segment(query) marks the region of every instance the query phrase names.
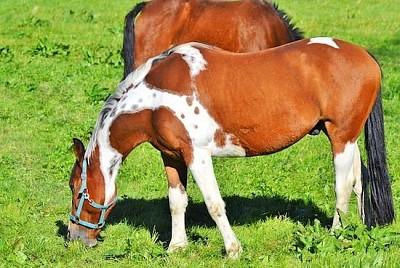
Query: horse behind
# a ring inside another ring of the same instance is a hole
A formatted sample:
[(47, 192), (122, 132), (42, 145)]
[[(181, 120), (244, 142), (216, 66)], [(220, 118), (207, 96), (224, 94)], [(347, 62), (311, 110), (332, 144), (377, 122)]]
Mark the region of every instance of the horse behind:
[[(268, 0), (250, 0), (228, 1), (202, 0), (152, 0), (152, 1), (139, 3), (126, 15), (123, 46), (123, 57), (125, 62), (124, 77), (151, 57), (157, 55), (175, 45), (192, 41), (206, 43), (234, 52), (246, 52), (262, 50), (291, 42), (302, 38), (302, 32), (292, 24), (287, 14)], [(138, 15), (136, 23), (134, 21)]]
[[(379, 65), (365, 49), (349, 43), (331, 38), (311, 38), (255, 53), (232, 53), (203, 44), (193, 43), (180, 45), (150, 59), (122, 82), (116, 92), (107, 100), (101, 112), (86, 152), (80, 140), (75, 140), (74, 149), (77, 160), (73, 169), (70, 182), (73, 203), (70, 216), (69, 235), (71, 239), (81, 238), (88, 246), (96, 244), (96, 238), (117, 197), (115, 181), (118, 170), (123, 161), (135, 147), (144, 142), (149, 142), (162, 153), (169, 184), (169, 199), (172, 222), (172, 238), (169, 245), (170, 251), (187, 246), (184, 216), (188, 200), (186, 191), (187, 167), (191, 172), (204, 198), (206, 206), (222, 235), (228, 256), (234, 258), (239, 256), (242, 250), (239, 242), (231, 228), (213, 169), (212, 156), (255, 156), (273, 153), (284, 149), (316, 130), (325, 132), (330, 141), (335, 172), (336, 209), (334, 213), (333, 228), (340, 225), (340, 210), (346, 214), (352, 190), (356, 194), (360, 215), (368, 227), (388, 224), (395, 220), (390, 181), (386, 161), (381, 94), (381, 71)], [(368, 162), (367, 168), (363, 168), (357, 141), (364, 127)]]

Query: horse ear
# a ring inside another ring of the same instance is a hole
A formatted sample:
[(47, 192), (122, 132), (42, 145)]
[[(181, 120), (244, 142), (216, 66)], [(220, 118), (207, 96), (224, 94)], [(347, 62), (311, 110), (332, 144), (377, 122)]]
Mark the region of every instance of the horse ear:
[(85, 151), (85, 149), (83, 143), (79, 139), (75, 138), (73, 138), (73, 150), (77, 160), (79, 161), (77, 162), (82, 162), (84, 157)]

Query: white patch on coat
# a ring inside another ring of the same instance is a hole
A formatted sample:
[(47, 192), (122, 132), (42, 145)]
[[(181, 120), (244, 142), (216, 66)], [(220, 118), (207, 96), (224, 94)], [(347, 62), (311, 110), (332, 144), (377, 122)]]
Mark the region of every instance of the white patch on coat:
[[(200, 148), (205, 148), (210, 151), (211, 155), (220, 156), (245, 156), (245, 150), (241, 147), (233, 144), (231, 140), (231, 135), (227, 134), (224, 147), (219, 147), (214, 140), (214, 135), (220, 128), (216, 121), (210, 115), (207, 110), (199, 101), (195, 93), (191, 96), (185, 95), (178, 95), (152, 87), (144, 82), (134, 89), (127, 92), (125, 98), (119, 102), (115, 108), (116, 115), (126, 113), (136, 113), (147, 109), (156, 110), (162, 108), (167, 108), (174, 113), (177, 119), (181, 121), (189, 135), (193, 146)], [(187, 97), (193, 100), (190, 106), (187, 102)]]
[(341, 153), (336, 154), (334, 157), (334, 161), (335, 167), (339, 167), (337, 168), (339, 169), (334, 172), (341, 177), (347, 177), (352, 166), (353, 165), (354, 155), (356, 148), (357, 144), (348, 142), (345, 146), (344, 151)]
[(336, 208), (332, 225), (333, 228), (337, 228), (340, 224), (340, 216), (337, 211), (338, 210), (346, 214), (349, 205), (350, 199), (354, 184), (354, 174), (351, 174), (353, 169), (354, 159), (358, 148), (356, 143), (347, 142), (343, 152), (339, 153), (334, 156), (335, 176), (336, 205)]
[[(109, 131), (98, 131), (97, 136), (97, 142), (99, 149), (99, 154), (100, 168), (104, 178), (105, 186), (105, 200), (104, 204), (109, 204), (112, 200), (115, 194), (115, 181), (117, 173), (122, 162), (122, 154), (121, 154), (111, 146), (109, 138)], [(108, 129), (111, 124), (110, 118), (105, 119), (105, 126)]]
[(209, 213), (215, 222), (223, 238), (226, 251), (229, 258), (238, 258), (242, 251), (242, 249), (239, 241), (235, 235), (228, 220), (225, 209), (225, 204), (221, 196), (215, 175), (213, 168), (212, 159), (209, 151), (203, 148), (193, 147), (193, 162), (188, 166), (201, 192), (207, 207)]
[(196, 47), (200, 47), (210, 49), (219, 49), (205, 44), (191, 42), (174, 47), (163, 53), (149, 59), (142, 65), (138, 67), (135, 71), (131, 73), (120, 83), (116, 92), (108, 98), (103, 108), (98, 117), (98, 119), (84, 157), (90, 162), (90, 157), (98, 144), (98, 132), (102, 131), (105, 122), (107, 118), (115, 118), (116, 113), (112, 111), (121, 99), (126, 97), (124, 93), (134, 88), (144, 81), (144, 79), (151, 69), (151, 68), (155, 61), (164, 59), (173, 53), (183, 54), (182, 56), (188, 65), (192, 80), (200, 71), (204, 70), (207, 63), (201, 53)]
[[(133, 72), (127, 76), (125, 80), (120, 83), (117, 91), (111, 96), (107, 100), (99, 116), (87, 149), (84, 157), (89, 161), (92, 154), (97, 146), (99, 146), (100, 154), (100, 167), (105, 181), (106, 193), (105, 204), (110, 202), (115, 192), (115, 179), (119, 168), (122, 162), (122, 155), (111, 146), (109, 139), (110, 132), (109, 129), (115, 119), (121, 114), (125, 113), (129, 114), (136, 113), (147, 109), (156, 110), (162, 108), (169, 108), (182, 123), (187, 131), (191, 140), (193, 146), (206, 149), (213, 155), (224, 156), (245, 156), (245, 150), (239, 146), (232, 144), (230, 134), (226, 135), (225, 145), (222, 148), (217, 146), (214, 140), (214, 134), (220, 127), (210, 115), (204, 106), (199, 102), (194, 92), (192, 96), (174, 94), (151, 86), (146, 83), (144, 79), (150, 70), (154, 62), (165, 58), (172, 53), (177, 53), (182, 55), (183, 59), (187, 62), (192, 80), (196, 76), (203, 70), (205, 70), (207, 63), (200, 51), (196, 47), (200, 48), (215, 49), (211, 46), (199, 43), (192, 42), (174, 47), (164, 53), (151, 58)], [(186, 100), (188, 98), (193, 98), (193, 103), (189, 105)]]
[(334, 48), (339, 49), (339, 47), (333, 39), (334, 38), (328, 37), (313, 37), (315, 38), (310, 38), (308, 45), (313, 44), (322, 44), (330, 46)]
[(168, 250), (171, 252), (179, 248), (185, 247), (188, 243), (187, 237), (185, 229), (185, 216), (186, 208), (188, 204), (188, 199), (187, 194), (182, 185), (179, 185), (177, 188), (169, 187), (169, 203), (171, 215), (172, 227), (172, 235)]
[(203, 47), (210, 48), (210, 46), (198, 43), (190, 43), (186, 44), (175, 47), (174, 52), (175, 53), (183, 54), (182, 55), (182, 57), (186, 62), (188, 64), (190, 75), (192, 79), (197, 76), (200, 72), (206, 69), (207, 62), (206, 61), (203, 56), (198, 49), (197, 49), (192, 46), (199, 46)]

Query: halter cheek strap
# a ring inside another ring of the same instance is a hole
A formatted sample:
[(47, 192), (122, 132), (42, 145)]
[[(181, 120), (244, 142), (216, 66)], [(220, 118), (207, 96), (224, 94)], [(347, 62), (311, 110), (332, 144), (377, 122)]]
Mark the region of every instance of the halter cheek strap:
[[(112, 202), (107, 205), (102, 205), (96, 202), (91, 199), (87, 187), (87, 161), (86, 158), (83, 162), (81, 177), (82, 182), (81, 187), (78, 194), (78, 197), (80, 200), (74, 216), (71, 212), (69, 215), (71, 221), (91, 229), (101, 229), (105, 224), (105, 214), (108, 209), (117, 201), (118, 197), (117, 195), (112, 201)], [(86, 199), (92, 207), (96, 208), (101, 210), (101, 214), (98, 223), (96, 224), (80, 219), (80, 215), (85, 201)]]

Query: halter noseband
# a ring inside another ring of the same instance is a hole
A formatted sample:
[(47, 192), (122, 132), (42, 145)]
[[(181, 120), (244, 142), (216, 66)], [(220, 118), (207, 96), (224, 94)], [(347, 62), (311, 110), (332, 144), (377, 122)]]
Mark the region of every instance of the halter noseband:
[[(110, 206), (117, 202), (118, 196), (113, 199), (112, 202), (107, 205), (102, 205), (96, 202), (91, 199), (87, 188), (87, 162), (86, 158), (83, 162), (81, 177), (82, 182), (81, 187), (78, 194), (78, 198), (80, 199), (75, 215), (69, 213), (70, 220), (76, 224), (79, 224), (88, 228), (93, 229), (100, 229), (104, 226), (105, 222), (105, 213)], [(85, 201), (86, 199), (92, 207), (96, 208), (101, 210), (101, 215), (98, 223), (96, 224), (80, 219), (80, 215)]]

